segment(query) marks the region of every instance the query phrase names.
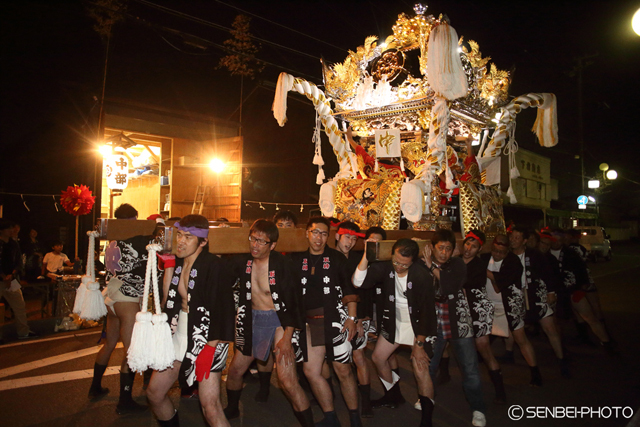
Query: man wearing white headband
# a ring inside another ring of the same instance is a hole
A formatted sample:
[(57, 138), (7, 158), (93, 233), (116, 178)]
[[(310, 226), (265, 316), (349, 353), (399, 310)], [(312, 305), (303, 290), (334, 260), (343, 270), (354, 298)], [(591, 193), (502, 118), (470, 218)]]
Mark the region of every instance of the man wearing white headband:
[(192, 385), (198, 380), (200, 401), (206, 421), (213, 426), (229, 426), (220, 402), (221, 371), (226, 365), (229, 344), (234, 338), (234, 306), (231, 279), (222, 261), (208, 251), (208, 220), (200, 215), (187, 215), (176, 224), (177, 236), (176, 264), (168, 293), (166, 310), (172, 330), (176, 359), (172, 368), (162, 371), (154, 371), (147, 392), (148, 398), (160, 426), (179, 427), (178, 414), (167, 394), (177, 379), (184, 385)]

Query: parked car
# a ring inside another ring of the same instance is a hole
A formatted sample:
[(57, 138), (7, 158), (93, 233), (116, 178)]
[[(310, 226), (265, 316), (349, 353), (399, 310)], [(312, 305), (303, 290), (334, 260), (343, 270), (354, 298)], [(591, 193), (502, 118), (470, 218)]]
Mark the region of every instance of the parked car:
[(591, 260), (596, 261), (601, 257), (608, 261), (612, 259), (612, 253), (610, 241), (610, 236), (606, 233), (604, 228), (599, 226), (579, 226), (581, 227), (576, 227), (581, 233), (580, 243), (589, 251), (589, 256)]

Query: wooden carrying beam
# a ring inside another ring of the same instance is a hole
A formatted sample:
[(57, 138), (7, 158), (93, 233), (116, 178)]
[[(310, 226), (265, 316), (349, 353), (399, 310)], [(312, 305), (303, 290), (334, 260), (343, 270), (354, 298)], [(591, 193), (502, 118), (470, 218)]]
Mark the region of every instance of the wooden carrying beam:
[[(392, 255), (392, 248), (396, 241), (397, 240), (383, 240), (385, 241), (371, 242), (366, 242), (366, 250), (367, 258), (369, 262), (383, 261), (390, 260)], [(422, 254), (423, 249), (430, 240), (416, 240), (420, 249), (420, 254)]]
[[(249, 228), (224, 227), (218, 228), (211, 227), (209, 231), (209, 252), (216, 254), (232, 254), (247, 253), (250, 249), (248, 241)], [(100, 239), (107, 240), (123, 240), (138, 235), (151, 235), (156, 227), (155, 221), (147, 220), (129, 220), (101, 219), (99, 225)], [(433, 232), (427, 231), (401, 230), (391, 230), (386, 232), (388, 240), (367, 244), (367, 257), (371, 262), (391, 259), (391, 249), (396, 240), (403, 238), (417, 238), (421, 251), (431, 238)], [(308, 249), (308, 243), (305, 229), (299, 228), (292, 229), (279, 229), (279, 240), (275, 249), (280, 252), (302, 252)], [(163, 228), (165, 235), (163, 252), (174, 252), (176, 235), (175, 228), (168, 226)], [(365, 249), (364, 240), (359, 238), (353, 250), (360, 251)], [(328, 240), (329, 247), (335, 247), (335, 231), (331, 231)], [(461, 237), (456, 232), (456, 236), (459, 241)]]

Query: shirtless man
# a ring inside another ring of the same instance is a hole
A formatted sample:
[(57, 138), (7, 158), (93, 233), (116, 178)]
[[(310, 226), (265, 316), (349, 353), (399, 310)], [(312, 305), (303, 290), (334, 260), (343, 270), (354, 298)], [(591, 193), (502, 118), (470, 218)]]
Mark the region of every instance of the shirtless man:
[(299, 383), (296, 371), (296, 354), (301, 355), (299, 345), (299, 332), (304, 326), (302, 314), (302, 292), (291, 260), (274, 250), (279, 236), (278, 228), (272, 221), (258, 220), (251, 227), (249, 237), (250, 255), (240, 256), (235, 264), (233, 277), (239, 279), (240, 284), (239, 305), (236, 321), (236, 350), (229, 369), (226, 383), (228, 403), (225, 413), (229, 420), (240, 416), (239, 403), (243, 385), (243, 375), (254, 360), (265, 363), (273, 350), (277, 365), (277, 374), (284, 393), (293, 406), (295, 416), (303, 427), (314, 427), (313, 416), (307, 397)]
[(228, 427), (229, 423), (225, 417), (220, 400), (221, 371), (226, 366), (229, 344), (234, 336), (232, 283), (224, 270), (223, 261), (208, 251), (208, 220), (199, 215), (187, 215), (175, 224), (177, 231), (176, 265), (169, 289), (166, 310), (172, 329), (176, 359), (172, 367), (163, 371), (154, 371), (147, 392), (148, 399), (161, 427), (179, 427), (178, 414), (167, 394), (177, 379), (191, 386), (198, 380), (200, 401), (207, 424), (216, 427)]

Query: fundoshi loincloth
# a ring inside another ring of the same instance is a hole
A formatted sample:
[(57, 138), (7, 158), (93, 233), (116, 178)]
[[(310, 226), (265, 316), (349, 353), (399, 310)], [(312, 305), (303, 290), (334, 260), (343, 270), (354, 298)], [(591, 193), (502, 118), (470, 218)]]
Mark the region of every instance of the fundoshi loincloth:
[(175, 332), (172, 337), (173, 344), (175, 352), (175, 360), (182, 361), (186, 353), (188, 341), (188, 313), (182, 310), (181, 310), (179, 314), (177, 328)]
[(309, 326), (309, 329), (312, 347), (322, 346), (326, 345), (325, 344), (324, 307), (314, 309), (306, 311), (306, 322)]
[(263, 310), (252, 310), (252, 356), (258, 360), (262, 361), (266, 361), (268, 358), (272, 347), (276, 329), (281, 326), (279, 319), (275, 310), (261, 311)]

